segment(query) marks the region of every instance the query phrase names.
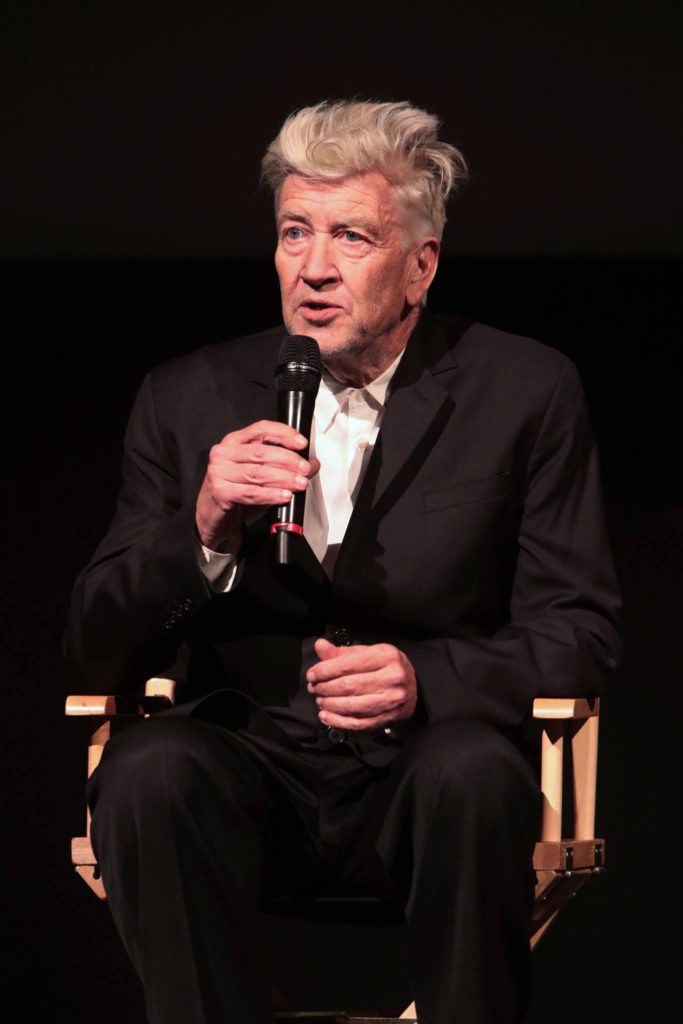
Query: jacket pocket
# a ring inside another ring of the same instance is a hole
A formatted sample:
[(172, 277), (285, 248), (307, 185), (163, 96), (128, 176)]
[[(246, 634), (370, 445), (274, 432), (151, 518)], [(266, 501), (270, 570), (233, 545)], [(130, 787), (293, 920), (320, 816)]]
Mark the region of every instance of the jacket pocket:
[(504, 472), (494, 476), (476, 480), (462, 482), (434, 491), (428, 492), (423, 495), (424, 506), (427, 513), (483, 500), (505, 496), (513, 490), (513, 482), (512, 473)]

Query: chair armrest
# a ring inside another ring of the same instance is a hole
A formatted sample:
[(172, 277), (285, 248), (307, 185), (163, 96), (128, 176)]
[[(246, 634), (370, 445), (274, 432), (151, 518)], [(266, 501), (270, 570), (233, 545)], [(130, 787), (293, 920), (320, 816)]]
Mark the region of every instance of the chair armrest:
[(553, 698), (537, 697), (533, 703), (533, 717), (540, 720), (583, 719), (598, 716), (600, 703), (599, 698)]
[(175, 698), (176, 680), (168, 678), (158, 677), (154, 677), (147, 680), (145, 687), (145, 694), (146, 698), (162, 697), (166, 698), (169, 703), (174, 704)]
[(145, 686), (145, 695), (71, 695), (66, 698), (65, 713), (68, 717), (94, 716), (148, 715), (160, 711), (174, 703), (176, 681), (171, 679), (156, 677), (148, 680)]
[(165, 708), (171, 706), (171, 702), (166, 696), (116, 695), (71, 695), (66, 699), (65, 712), (66, 716), (72, 717), (93, 716), (136, 716), (152, 714)]

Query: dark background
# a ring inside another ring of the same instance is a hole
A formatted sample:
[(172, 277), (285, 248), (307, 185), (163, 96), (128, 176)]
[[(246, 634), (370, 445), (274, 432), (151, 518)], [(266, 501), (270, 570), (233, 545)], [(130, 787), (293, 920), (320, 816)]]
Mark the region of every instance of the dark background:
[(75, 1022), (142, 1022), (140, 991), (104, 908), (71, 873), (67, 840), (82, 831), (83, 728), (61, 718), (63, 696), (71, 685), (59, 651), (70, 586), (106, 527), (116, 492), (121, 432), (140, 378), (154, 363), (199, 344), (267, 326), (279, 319), (270, 201), (257, 185), (260, 154), (290, 109), (330, 96), (408, 99), (442, 115), (444, 137), (462, 147), (472, 166), (472, 185), (450, 212), (443, 262), (430, 304), (538, 338), (565, 351), (580, 367), (601, 447), (607, 509), (625, 602), (626, 647), (622, 668), (604, 703), (597, 828), (607, 841), (609, 871), (567, 909), (539, 948), (533, 1023), (678, 1021), (679, 943), (670, 937), (682, 911), (678, 855), (681, 710), (680, 656), (683, 513), (679, 418), (683, 201), (681, 197), (681, 18), (678, 3), (615, 2), (424, 5), (410, 14), (387, 2), (330, 10), (300, 4), (239, 11), (221, 5), (90, 3), (15, 3), (4, 26), (1, 206), (7, 481), (4, 506), (4, 726), (6, 950), (4, 993), (17, 992), (25, 1022), (67, 1015)]

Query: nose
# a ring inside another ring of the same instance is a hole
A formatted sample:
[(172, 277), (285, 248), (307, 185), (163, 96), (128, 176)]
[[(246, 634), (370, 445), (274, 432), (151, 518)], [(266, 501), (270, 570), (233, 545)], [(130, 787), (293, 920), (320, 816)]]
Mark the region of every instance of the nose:
[(319, 288), (326, 284), (336, 282), (339, 278), (339, 274), (334, 256), (334, 240), (328, 235), (321, 232), (314, 234), (307, 249), (301, 273), (304, 280), (310, 287)]

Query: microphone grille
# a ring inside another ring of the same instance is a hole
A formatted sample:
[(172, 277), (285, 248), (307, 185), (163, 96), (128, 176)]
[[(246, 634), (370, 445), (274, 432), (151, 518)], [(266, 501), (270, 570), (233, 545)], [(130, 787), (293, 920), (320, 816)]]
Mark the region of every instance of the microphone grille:
[(319, 346), (313, 338), (301, 335), (295, 335), (285, 338), (280, 347), (276, 369), (276, 391), (284, 391), (293, 390), (316, 394), (319, 386), (321, 375), (321, 362)]

